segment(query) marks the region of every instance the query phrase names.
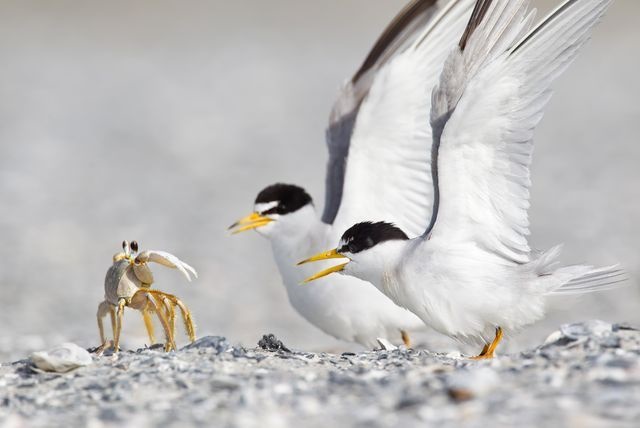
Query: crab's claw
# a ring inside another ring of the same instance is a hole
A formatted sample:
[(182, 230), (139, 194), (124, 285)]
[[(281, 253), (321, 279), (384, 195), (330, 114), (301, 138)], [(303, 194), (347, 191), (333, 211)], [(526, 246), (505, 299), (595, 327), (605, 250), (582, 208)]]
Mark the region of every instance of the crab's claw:
[(152, 250), (147, 250), (142, 252), (136, 257), (135, 262), (140, 263), (154, 262), (168, 267), (177, 269), (186, 277), (188, 281), (192, 280), (191, 274), (194, 278), (198, 277), (196, 270), (192, 267), (175, 256), (167, 252)]

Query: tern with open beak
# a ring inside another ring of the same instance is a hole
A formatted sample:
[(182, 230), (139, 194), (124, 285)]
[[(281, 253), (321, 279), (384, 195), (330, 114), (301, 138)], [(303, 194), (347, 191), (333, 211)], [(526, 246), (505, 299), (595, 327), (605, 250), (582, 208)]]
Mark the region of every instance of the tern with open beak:
[[(590, 266), (558, 267), (559, 246), (541, 254), (530, 251), (527, 239), (531, 157), (534, 131), (550, 98), (550, 85), (571, 63), (610, 4), (611, 0), (568, 0), (533, 29), (534, 11), (528, 11), (527, 0), (479, 0), (458, 45), (447, 59), (438, 85), (434, 88), (431, 121), (433, 132), (433, 189), (436, 196), (431, 221), (422, 236), (412, 239), (400, 228), (388, 222), (365, 222), (354, 225), (343, 234), (336, 249), (312, 257), (300, 263), (343, 257), (343, 263), (308, 278), (315, 280), (336, 272), (368, 281), (399, 305), (409, 309), (437, 331), (461, 340), (485, 344), (478, 358), (491, 358), (504, 334), (514, 332), (542, 317), (547, 295), (591, 292), (609, 288), (624, 280), (625, 274), (615, 266), (596, 269)], [(380, 169), (380, 180), (393, 180), (393, 176)]]
[[(312, 267), (295, 268), (296, 262), (336, 241), (344, 229), (353, 223), (371, 218), (392, 219), (416, 237), (425, 229), (433, 207), (430, 162), (432, 134), (429, 122), (430, 100), (429, 94), (436, 83), (448, 52), (455, 46), (473, 8), (473, 0), (434, 1), (411, 1), (388, 26), (354, 77), (347, 82), (333, 108), (326, 134), (329, 156), (326, 179), (326, 197), (322, 218), (317, 214), (311, 197), (302, 187), (288, 184), (277, 184), (266, 187), (256, 198), (253, 213), (231, 225), (234, 232), (254, 230), (269, 239), (291, 304), (309, 322), (333, 337), (372, 348), (377, 346), (379, 337), (397, 344), (401, 339), (409, 346), (408, 330), (425, 328), (419, 318), (397, 305), (369, 284), (356, 278), (342, 277), (327, 278), (320, 283), (301, 287), (300, 282), (312, 272)], [(380, 180), (382, 169), (394, 176), (393, 180)]]

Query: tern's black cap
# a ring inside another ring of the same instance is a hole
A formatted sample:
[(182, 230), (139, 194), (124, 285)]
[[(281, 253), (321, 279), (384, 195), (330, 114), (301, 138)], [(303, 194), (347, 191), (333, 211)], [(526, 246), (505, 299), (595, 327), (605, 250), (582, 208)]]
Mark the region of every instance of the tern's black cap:
[(338, 250), (339, 254), (347, 252), (354, 254), (370, 248), (382, 242), (393, 240), (408, 240), (408, 237), (401, 229), (390, 223), (384, 222), (363, 222), (355, 225), (350, 228), (342, 235), (341, 242), (345, 243)]
[(294, 212), (309, 204), (312, 204), (312, 198), (303, 188), (298, 186), (289, 184), (277, 183), (267, 187), (260, 192), (256, 198), (255, 204), (274, 202), (278, 202), (278, 205), (260, 214), (278, 214), (282, 215)]

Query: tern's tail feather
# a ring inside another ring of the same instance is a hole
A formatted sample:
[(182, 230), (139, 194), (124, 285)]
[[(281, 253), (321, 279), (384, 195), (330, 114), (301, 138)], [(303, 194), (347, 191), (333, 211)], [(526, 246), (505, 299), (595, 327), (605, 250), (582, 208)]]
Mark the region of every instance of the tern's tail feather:
[[(607, 290), (621, 286), (623, 282), (628, 279), (626, 272), (617, 265), (600, 268), (594, 268), (587, 266), (575, 266), (575, 268), (589, 269), (581, 275), (573, 278), (556, 289), (552, 291), (555, 294), (576, 294)], [(569, 269), (574, 267), (567, 267), (559, 270)]]
[(561, 246), (557, 246), (541, 255), (536, 262), (536, 273), (542, 278), (549, 278), (544, 282), (549, 294), (579, 294), (606, 290), (619, 287), (622, 283), (628, 279), (626, 272), (617, 265), (599, 268), (595, 268), (591, 266), (577, 265), (558, 268), (557, 258), (561, 250)]

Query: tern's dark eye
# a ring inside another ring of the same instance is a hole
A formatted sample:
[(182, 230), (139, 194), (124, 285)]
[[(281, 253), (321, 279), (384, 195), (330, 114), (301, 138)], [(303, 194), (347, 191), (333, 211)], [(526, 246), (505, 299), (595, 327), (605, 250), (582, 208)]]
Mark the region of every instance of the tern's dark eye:
[(342, 245), (337, 251), (339, 253), (350, 253), (354, 254), (362, 250), (363, 248), (353, 241), (350, 242)]
[(130, 245), (133, 252), (137, 252), (138, 250), (138, 245), (137, 241), (133, 240)]
[(346, 246), (349, 252), (354, 254), (373, 247), (375, 243), (371, 237), (366, 237), (366, 239), (354, 240), (348, 243)]
[(289, 213), (288, 209), (287, 204), (280, 202), (279, 204), (274, 207), (262, 212), (261, 214), (264, 215), (270, 215), (274, 214), (283, 215)]
[(266, 215), (277, 214), (278, 212), (278, 206), (277, 206), (275, 207), (274, 207), (265, 211), (261, 212), (261, 215)]

